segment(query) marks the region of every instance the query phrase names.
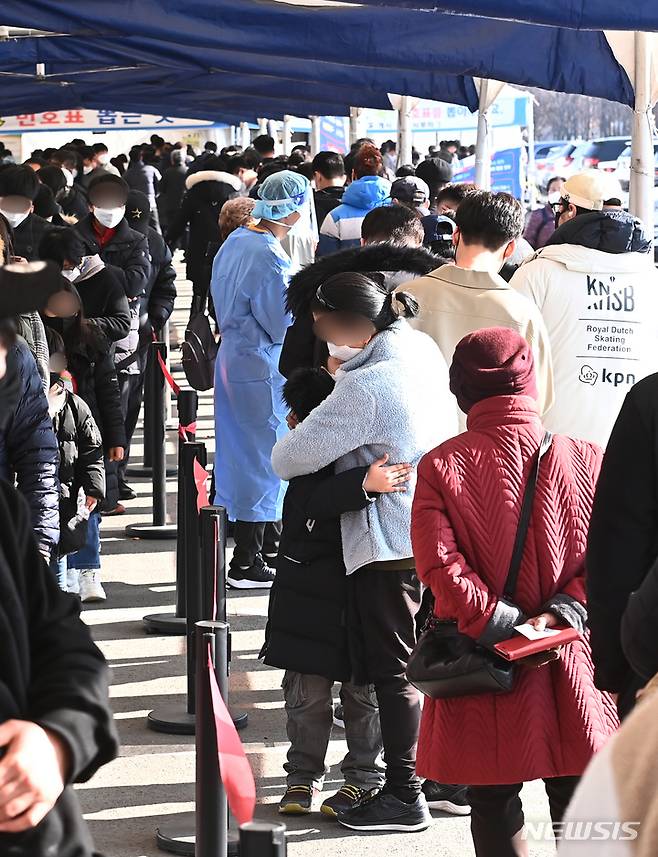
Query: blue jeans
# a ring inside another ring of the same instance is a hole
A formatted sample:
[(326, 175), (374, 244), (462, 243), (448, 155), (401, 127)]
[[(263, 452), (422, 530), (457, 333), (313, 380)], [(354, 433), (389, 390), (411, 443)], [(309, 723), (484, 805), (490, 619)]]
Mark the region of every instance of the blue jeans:
[(65, 557), (58, 558), (56, 554), (57, 549), (55, 547), (54, 554), (50, 562), (50, 568), (56, 578), (59, 588), (64, 591), (67, 591), (67, 558)]
[(88, 535), (86, 545), (80, 550), (67, 556), (68, 568), (81, 570), (90, 569), (100, 569), (101, 565), (100, 558), (100, 537), (99, 530), (101, 517), (99, 513), (95, 511), (90, 514), (88, 525)]

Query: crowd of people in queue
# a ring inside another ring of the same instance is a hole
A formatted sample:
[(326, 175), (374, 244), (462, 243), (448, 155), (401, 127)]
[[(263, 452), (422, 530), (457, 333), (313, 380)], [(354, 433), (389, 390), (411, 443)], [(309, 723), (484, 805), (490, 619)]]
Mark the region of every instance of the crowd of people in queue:
[[(26, 164), (0, 163), (0, 280), (56, 284), (58, 299), (0, 303), (12, 322), (2, 336), (0, 466), (19, 491), (3, 483), (0, 582), (9, 600), (0, 632), (13, 645), (0, 674), (0, 835), (20, 854), (92, 855), (92, 848), (65, 785), (85, 778), (116, 753), (102, 659), (80, 622), (75, 600), (102, 600), (99, 522), (134, 496), (125, 468), (142, 398), (146, 347), (171, 315), (176, 294), (172, 252), (183, 247), (194, 295), (190, 315), (210, 312), (222, 337), (215, 364), (214, 502), (227, 508), (235, 542), (227, 583), (232, 589), (270, 589), (268, 621), (261, 658), (282, 671), (289, 748), (281, 814), (309, 814), (323, 788), (331, 727), (339, 715), (347, 743), (340, 788), (321, 802), (321, 812), (351, 830), (415, 832), (429, 827), (431, 808), (470, 816), (477, 857), (531, 854), (520, 796), (524, 781), (543, 779), (556, 830), (570, 817), (598, 819), (603, 779), (607, 784), (605, 820), (638, 822), (641, 857), (655, 840), (658, 699), (650, 681), (658, 671), (658, 583), (656, 501), (658, 279), (645, 226), (622, 209), (620, 188), (612, 176), (596, 169), (549, 182), (547, 205), (528, 216), (514, 197), (451, 182), (455, 162), (468, 153), (453, 140), (399, 168), (394, 144), (359, 140), (346, 156), (299, 147), (277, 158), (274, 139), (262, 134), (244, 152), (207, 143), (201, 155), (157, 137), (112, 160), (106, 147), (75, 140), (60, 149), (35, 152)], [(466, 661), (501, 670), (499, 648), (522, 625), (539, 637), (572, 628), (578, 639), (515, 661), (500, 692), (462, 685), (421, 698), (406, 668), (422, 642), (451, 634), (460, 656), (429, 665), (454, 675)], [(47, 762), (38, 776), (25, 771), (40, 752)], [(339, 683), (340, 712), (334, 710), (333, 684)]]

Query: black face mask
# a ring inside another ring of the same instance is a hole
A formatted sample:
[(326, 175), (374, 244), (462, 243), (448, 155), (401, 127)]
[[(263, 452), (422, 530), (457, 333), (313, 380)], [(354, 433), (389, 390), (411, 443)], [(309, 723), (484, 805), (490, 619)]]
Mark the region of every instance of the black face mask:
[(44, 326), (54, 331), (64, 338), (66, 338), (67, 334), (76, 327), (78, 320), (76, 316), (68, 318), (46, 317), (43, 318)]
[(10, 421), (13, 417), (21, 395), (21, 380), (17, 365), (16, 353), (13, 347), (7, 349), (6, 366), (6, 371), (4, 376), (0, 381), (0, 431), (4, 431)]

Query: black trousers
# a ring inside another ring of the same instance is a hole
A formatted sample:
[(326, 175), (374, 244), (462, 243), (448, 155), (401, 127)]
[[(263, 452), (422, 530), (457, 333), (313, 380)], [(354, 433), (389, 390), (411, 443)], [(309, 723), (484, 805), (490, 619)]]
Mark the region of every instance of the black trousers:
[(272, 558), (277, 555), (282, 528), (281, 522), (253, 522), (235, 521), (234, 528), (235, 549), (231, 563), (231, 567), (251, 567), (258, 556), (265, 554), (265, 559), (272, 563)]
[(140, 355), (136, 364), (139, 369), (139, 374), (119, 373), (119, 383), (121, 399), (121, 404), (127, 441), (127, 446), (124, 454), (124, 458), (119, 464), (118, 470), (120, 483), (125, 483), (132, 438), (137, 425), (143, 397), (145, 373), (148, 352), (144, 350)]
[(416, 618), (421, 604), (420, 585), (414, 570), (398, 571), (380, 568), (375, 565), (363, 568), (350, 576), (350, 635), (358, 638), (358, 653), (355, 657), (363, 663), (356, 669), (365, 673), (358, 678), (374, 686), (379, 708), (382, 739), (386, 769), (386, 791), (407, 802), (413, 801), (420, 793), (421, 783), (415, 772), (416, 757), (421, 711), (419, 694), (406, 680), (406, 667), (409, 656), (416, 642)]
[[(506, 785), (480, 786), (469, 786), (469, 799), (471, 806), (471, 830), (475, 849), (476, 857), (516, 857), (527, 853), (527, 843), (519, 843), (519, 835), (524, 825), (524, 817), (520, 795), (522, 783)], [(562, 821), (566, 810), (580, 778), (576, 777), (558, 777), (544, 780), (549, 803), (551, 818), (554, 823)]]

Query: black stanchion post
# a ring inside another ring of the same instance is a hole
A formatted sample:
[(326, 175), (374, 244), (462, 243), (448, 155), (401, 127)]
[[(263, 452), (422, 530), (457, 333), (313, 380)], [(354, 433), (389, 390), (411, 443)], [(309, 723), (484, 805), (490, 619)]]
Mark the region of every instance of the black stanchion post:
[(239, 851), (240, 857), (286, 857), (287, 852), (285, 824), (277, 823), (250, 822), (241, 826), (239, 834)]
[(162, 706), (149, 714), (147, 720), (148, 726), (155, 731), (171, 734), (194, 734), (195, 728), (195, 623), (203, 618), (201, 614), (201, 556), (200, 519), (197, 508), (197, 499), (198, 495), (194, 475), (194, 463), (197, 459), (202, 466), (206, 466), (206, 453), (205, 444), (198, 442), (191, 443), (185, 442), (182, 449), (181, 464), (185, 474), (183, 488), (183, 522), (182, 535), (185, 551), (187, 659), (187, 696), (186, 705), (181, 704)]
[[(146, 615), (143, 621), (148, 632), (169, 635), (186, 635), (186, 589), (185, 544), (183, 538), (178, 537), (176, 549), (176, 605), (175, 614), (166, 613)], [(183, 532), (185, 471), (182, 465), (182, 450), (186, 442), (195, 442), (195, 433), (188, 429), (185, 434), (179, 431), (178, 450), (177, 527), (179, 534)], [(179, 426), (183, 428), (193, 426), (197, 419), (198, 403), (198, 394), (196, 390), (184, 389), (178, 393), (177, 406)]]
[(166, 357), (166, 347), (165, 343), (153, 342), (150, 347), (149, 362), (147, 368), (151, 376), (151, 394), (153, 412), (151, 420), (153, 434), (150, 439), (145, 436), (145, 443), (150, 441), (152, 445), (153, 459), (152, 467), (153, 509), (151, 525), (129, 525), (125, 531), (127, 537), (149, 539), (163, 539), (176, 538), (176, 525), (166, 524), (166, 443), (165, 420), (165, 379), (160, 368), (158, 357)]
[[(219, 506), (211, 506), (201, 509), (201, 535), (202, 565), (204, 569), (201, 594), (203, 619), (215, 619), (221, 622), (227, 622), (226, 577), (226, 547), (228, 523), (226, 510)], [(231, 712), (235, 728), (242, 731), (248, 724), (248, 714)]]
[(199, 857), (238, 857), (238, 837), (228, 830), (228, 810), (225, 790), (222, 782), (218, 765), (216, 732), (209, 680), (208, 647), (210, 646), (211, 661), (221, 696), (228, 704), (228, 671), (230, 640), (228, 625), (224, 622), (202, 621), (196, 624), (196, 647), (198, 654), (196, 665), (196, 704), (197, 714), (196, 749), (196, 812), (193, 818), (188, 816), (175, 824), (163, 825), (156, 830), (157, 845), (161, 850), (178, 855), (195, 855)]
[(197, 662), (196, 700), (197, 704), (196, 771), (196, 857), (227, 857), (228, 811), (226, 795), (218, 767), (216, 730), (210, 686), (210, 674), (209, 655), (222, 698), (226, 701), (228, 696), (228, 625), (224, 622), (199, 622), (195, 628), (198, 655)]
[[(154, 441), (157, 431), (157, 417), (158, 401), (153, 392), (153, 385), (159, 383), (158, 376), (162, 375), (157, 355), (153, 348), (154, 343), (149, 343), (147, 361), (145, 371), (143, 399), (144, 403), (143, 412), (143, 463), (141, 467), (132, 465), (127, 468), (126, 475), (132, 478), (151, 478), (153, 474), (153, 461)], [(176, 475), (176, 468), (165, 468), (167, 478)], [(166, 359), (167, 343), (157, 343), (163, 347), (162, 357)]]

